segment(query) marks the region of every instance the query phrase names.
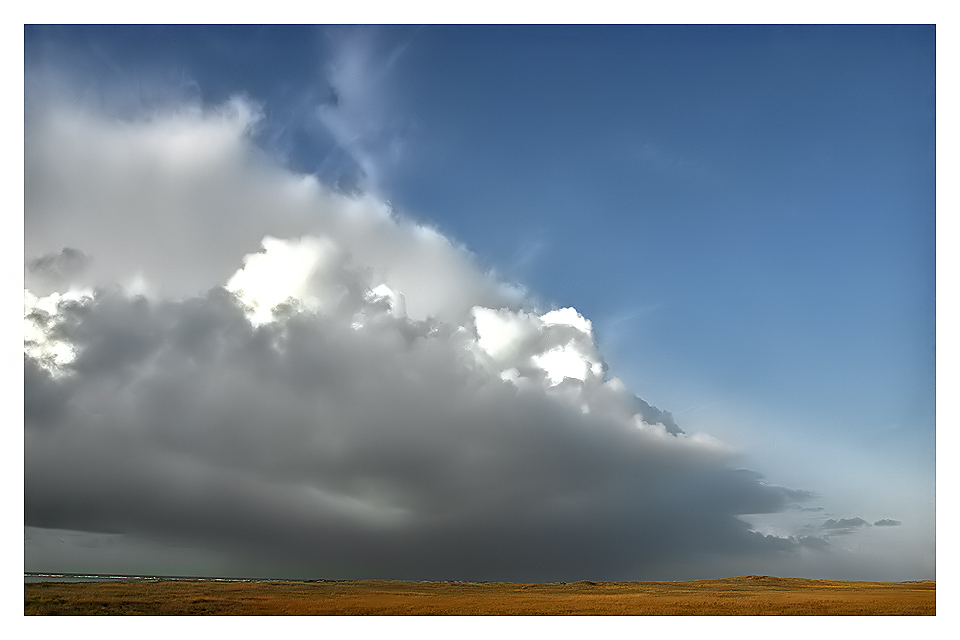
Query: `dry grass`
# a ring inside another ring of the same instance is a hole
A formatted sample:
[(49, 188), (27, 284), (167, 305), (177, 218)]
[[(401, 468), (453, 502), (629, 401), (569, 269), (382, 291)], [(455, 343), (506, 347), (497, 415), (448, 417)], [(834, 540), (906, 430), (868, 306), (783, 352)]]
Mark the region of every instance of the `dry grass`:
[(144, 581), (85, 583), (25, 583), (25, 615), (676, 615), (935, 615), (935, 581), (895, 583), (830, 581), (748, 576), (717, 580), (677, 582), (580, 582), (561, 584), (384, 582), (380, 581), (333, 582), (264, 582)]

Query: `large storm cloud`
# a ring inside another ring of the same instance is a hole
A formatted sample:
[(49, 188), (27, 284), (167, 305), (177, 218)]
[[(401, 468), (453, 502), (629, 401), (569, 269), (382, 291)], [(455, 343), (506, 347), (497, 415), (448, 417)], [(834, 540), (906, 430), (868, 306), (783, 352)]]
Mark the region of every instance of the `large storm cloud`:
[(800, 552), (805, 540), (757, 533), (738, 515), (778, 512), (810, 496), (805, 492), (765, 484), (757, 474), (738, 468), (733, 450), (705, 434), (684, 432), (668, 413), (638, 398), (607, 369), (588, 321), (573, 308), (539, 309), (522, 291), (480, 268), (467, 250), (435, 231), (408, 220), (372, 195), (338, 193), (271, 160), (250, 141), (258, 121), (256, 105), (236, 99), (220, 108), (191, 107), (123, 119), (56, 103), (32, 106), (25, 137), (25, 525), (31, 529), (126, 535), (153, 544), (186, 547), (234, 557), (237, 574), (250, 557), (290, 576), (503, 580), (631, 579), (677, 575), (679, 568), (714, 558), (765, 558)]

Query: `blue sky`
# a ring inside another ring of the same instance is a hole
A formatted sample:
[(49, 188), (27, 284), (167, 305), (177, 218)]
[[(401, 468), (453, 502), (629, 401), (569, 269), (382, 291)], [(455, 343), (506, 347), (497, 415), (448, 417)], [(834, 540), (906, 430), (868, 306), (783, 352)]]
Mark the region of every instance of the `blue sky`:
[[(895, 519), (900, 527), (874, 527), (831, 539), (847, 560), (767, 565), (772, 569), (811, 577), (934, 578), (936, 224), (935, 27), (907, 26), (105, 27), (26, 27), (24, 42), (28, 119), (33, 96), (57, 95), (116, 118), (186, 103), (214, 108), (239, 94), (262, 110), (252, 138), (265, 155), (296, 174), (311, 174), (330, 189), (369, 194), (467, 248), (483, 271), (522, 287), (538, 312), (571, 306), (590, 321), (607, 370), (648, 403), (670, 412), (684, 432), (705, 432), (738, 448), (737, 465), (759, 472), (767, 482), (817, 494), (805, 507), (755, 517), (757, 531), (784, 536), (833, 518)], [(895, 548), (906, 559), (887, 570), (863, 568)]]

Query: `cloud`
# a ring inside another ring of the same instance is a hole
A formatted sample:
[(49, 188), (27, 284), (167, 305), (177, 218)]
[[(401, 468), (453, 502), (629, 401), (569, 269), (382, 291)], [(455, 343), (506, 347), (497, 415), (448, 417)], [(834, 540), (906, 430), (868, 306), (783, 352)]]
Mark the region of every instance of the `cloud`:
[(838, 534), (843, 534), (850, 533), (862, 527), (871, 527), (870, 523), (858, 517), (852, 518), (828, 519), (819, 528)]
[(898, 520), (890, 519), (881, 519), (873, 523), (873, 526), (885, 527), (896, 526), (901, 526), (902, 522)]
[(51, 253), (37, 257), (29, 261), (26, 266), (30, 273), (43, 275), (58, 280), (68, 280), (71, 276), (81, 273), (89, 262), (89, 257), (79, 250), (71, 247), (65, 247), (58, 253)]
[(400, 160), (403, 147), (403, 134), (410, 126), (410, 122), (397, 107), (400, 92), (392, 85), (391, 70), (409, 44), (409, 39), (396, 43), (388, 50), (383, 50), (383, 39), (372, 29), (341, 28), (327, 31), (325, 57), (322, 65), (327, 97), (318, 106), (316, 116), (338, 147), (354, 163), (354, 170), (344, 172), (343, 163), (338, 163), (340, 173), (336, 177), (339, 186), (358, 188), (375, 193), (381, 188), (384, 174)]
[[(117, 120), (51, 103), (31, 116), (26, 133), (25, 242), (29, 265), (59, 265), (65, 249), (88, 258), (80, 277), (50, 293), (24, 290), (25, 525), (32, 531), (79, 531), (68, 539), (143, 540), (152, 548), (194, 549), (231, 557), (237, 575), (258, 571), (304, 577), (540, 580), (668, 578), (694, 565), (700, 573), (713, 559), (781, 557), (813, 542), (757, 533), (739, 516), (780, 511), (812, 494), (766, 484), (758, 474), (735, 467), (731, 448), (703, 433), (685, 434), (669, 414), (645, 402), (610, 375), (594, 340), (592, 323), (572, 308), (534, 309), (519, 289), (480, 271), (469, 252), (435, 231), (410, 221), (371, 195), (346, 195), (274, 164), (249, 142), (259, 118), (257, 106), (236, 99), (220, 108), (188, 109)], [(27, 558), (43, 558), (41, 544)]]
[(32, 112), (25, 133), (25, 254), (31, 262), (67, 247), (76, 247), (90, 259), (76, 286), (110, 283), (167, 296), (195, 295), (226, 282), (236, 272), (239, 258), (258, 251), (265, 236), (288, 238), (310, 234), (335, 238), (338, 246), (368, 270), (368, 277), (403, 292), (408, 299), (408, 314), (421, 320), (429, 315), (464, 320), (474, 305), (516, 307), (522, 299), (522, 290), (497, 281), (477, 268), (471, 254), (434, 230), (396, 215), (387, 203), (366, 194), (347, 195), (327, 189), (313, 177), (290, 173), (263, 155), (250, 140), (261, 116), (258, 106), (238, 99), (213, 109), (187, 108), (146, 114), (134, 119), (105, 118), (58, 103), (44, 104)]

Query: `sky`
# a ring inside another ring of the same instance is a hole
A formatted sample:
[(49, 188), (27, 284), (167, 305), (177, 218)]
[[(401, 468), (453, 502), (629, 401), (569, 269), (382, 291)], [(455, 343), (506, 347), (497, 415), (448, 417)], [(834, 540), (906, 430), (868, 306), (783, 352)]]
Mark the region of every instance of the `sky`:
[(24, 31), (24, 558), (26, 571), (343, 578), (553, 581), (711, 578), (747, 574), (898, 581), (936, 578), (936, 29), (931, 26), (26, 27)]

